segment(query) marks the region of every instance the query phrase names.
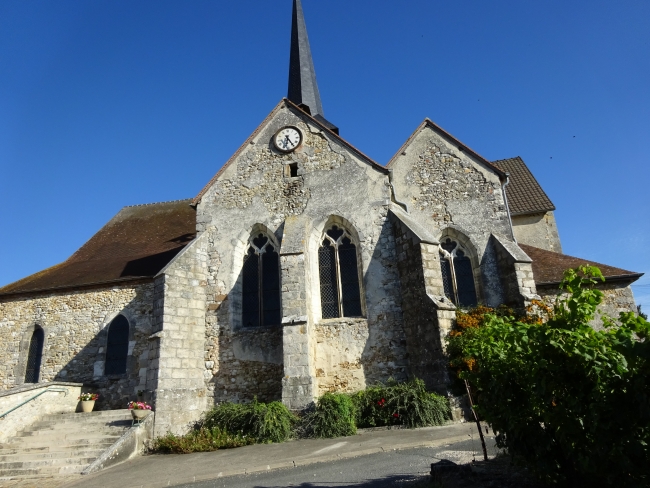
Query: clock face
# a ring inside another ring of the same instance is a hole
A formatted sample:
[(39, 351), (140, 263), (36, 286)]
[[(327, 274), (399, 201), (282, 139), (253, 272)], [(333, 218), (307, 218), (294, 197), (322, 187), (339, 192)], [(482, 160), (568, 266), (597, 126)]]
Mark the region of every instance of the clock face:
[(273, 141), (276, 148), (282, 152), (290, 152), (296, 149), (302, 141), (302, 134), (297, 128), (289, 126), (279, 130), (274, 137)]

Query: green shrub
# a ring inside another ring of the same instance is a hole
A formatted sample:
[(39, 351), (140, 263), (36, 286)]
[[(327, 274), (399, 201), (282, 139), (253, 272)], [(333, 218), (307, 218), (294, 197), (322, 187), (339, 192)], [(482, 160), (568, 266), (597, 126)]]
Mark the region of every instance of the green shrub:
[(210, 428), (202, 427), (183, 436), (179, 436), (169, 433), (167, 435), (155, 439), (151, 448), (152, 452), (165, 453), (183, 454), (195, 452), (207, 452), (221, 449), (241, 447), (247, 445), (253, 444), (255, 441), (252, 437), (244, 436), (240, 434), (231, 434), (217, 427)]
[(315, 437), (326, 438), (330, 438), (354, 435), (356, 431), (355, 417), (356, 411), (354, 403), (349, 395), (341, 393), (325, 393), (318, 401), (313, 412), (308, 414), (307, 420)]
[(248, 404), (236, 404), (228, 402), (222, 403), (211, 410), (206, 416), (204, 424), (207, 428), (217, 427), (228, 432), (239, 433), (244, 436), (253, 438), (257, 442), (283, 442), (291, 438), (294, 425), (298, 418), (281, 402), (260, 403), (256, 399)]
[(498, 432), (497, 443), (513, 455), (526, 461), (541, 478), (548, 482), (582, 486), (647, 486), (650, 481), (650, 343), (650, 323), (633, 313), (622, 313), (616, 324), (604, 317), (606, 329), (596, 331), (589, 325), (604, 294), (593, 287), (597, 278), (602, 279), (600, 271), (592, 266), (566, 271), (562, 287), (568, 294), (567, 298), (558, 297), (547, 318), (534, 323), (526, 323), (513, 317), (487, 314), (478, 326), (455, 332), (449, 340), (454, 365), (461, 370), (460, 376), (468, 380), (477, 394), (475, 400), (479, 414)]
[(423, 381), (417, 378), (406, 382), (400, 383), (390, 380), (387, 385), (376, 385), (354, 394), (353, 399), (355, 403), (357, 412), (356, 422), (359, 427), (369, 427), (395, 425), (404, 425), (411, 428), (440, 425), (450, 419), (450, 410), (448, 400), (441, 396), (427, 391)]

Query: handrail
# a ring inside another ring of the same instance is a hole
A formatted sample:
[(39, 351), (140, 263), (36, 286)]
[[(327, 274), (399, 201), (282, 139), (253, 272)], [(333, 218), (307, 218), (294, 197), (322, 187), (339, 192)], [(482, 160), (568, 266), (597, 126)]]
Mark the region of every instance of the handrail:
[(9, 410), (2, 414), (0, 414), (0, 420), (4, 420), (7, 415), (12, 412), (42, 395), (47, 392), (51, 391), (52, 392), (64, 392), (66, 397), (68, 393), (68, 388), (58, 387), (47, 387), (47, 388), (34, 396), (24, 401), (18, 405)]

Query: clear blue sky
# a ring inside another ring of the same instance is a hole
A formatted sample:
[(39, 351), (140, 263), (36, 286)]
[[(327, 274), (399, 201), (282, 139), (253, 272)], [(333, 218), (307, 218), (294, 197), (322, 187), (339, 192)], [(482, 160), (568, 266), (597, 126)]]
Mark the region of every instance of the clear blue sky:
[[(489, 160), (522, 156), (558, 208), (556, 215), (565, 252), (650, 275), (650, 156), (650, 4), (647, 0), (513, 1), (366, 0), (303, 0), (325, 113), (347, 140), (384, 165), (423, 119), (429, 117)], [(65, 260), (123, 206), (193, 197), (286, 93), (292, 0), (187, 1), (84, 1), (1, 0), (0, 7), (0, 215), (3, 238), (0, 242), (0, 286)], [(650, 278), (638, 281), (637, 298), (650, 311)]]

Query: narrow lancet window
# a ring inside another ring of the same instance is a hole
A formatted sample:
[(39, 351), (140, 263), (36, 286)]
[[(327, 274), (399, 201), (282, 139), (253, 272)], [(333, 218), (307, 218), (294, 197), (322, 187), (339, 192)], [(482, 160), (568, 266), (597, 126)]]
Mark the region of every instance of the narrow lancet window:
[(36, 327), (31, 337), (28, 354), (25, 378), (25, 383), (38, 383), (40, 378), (40, 370), (42, 359), (44, 340), (44, 332), (42, 328)]
[(123, 315), (119, 315), (109, 324), (106, 353), (105, 375), (119, 375), (126, 374), (127, 370), (127, 363), (129, 336), (129, 324), (127, 319)]
[(354, 317), (362, 316), (360, 293), (359, 270), (356, 245), (352, 241), (351, 237), (345, 230), (333, 225), (325, 234), (323, 241), (318, 253), (319, 259), (319, 270), (322, 316), (323, 318)]
[(445, 295), (456, 305), (462, 307), (472, 307), (477, 305), (477, 298), (472, 264), (470, 259), (457, 242), (448, 238), (440, 244), (441, 266), (441, 270)]
[(243, 287), (242, 320), (244, 327), (252, 327), (272, 325), (277, 325), (281, 323), (280, 276), (280, 267), (279, 256), (270, 239), (262, 234), (260, 234), (249, 242), (249, 248), (245, 257), (242, 271)]

